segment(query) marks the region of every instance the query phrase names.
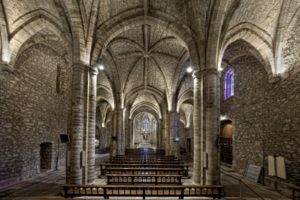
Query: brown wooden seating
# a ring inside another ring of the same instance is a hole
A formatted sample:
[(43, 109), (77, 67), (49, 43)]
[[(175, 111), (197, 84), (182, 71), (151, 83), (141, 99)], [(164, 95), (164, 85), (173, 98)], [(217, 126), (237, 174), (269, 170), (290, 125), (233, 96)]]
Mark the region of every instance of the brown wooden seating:
[(131, 164), (129, 163), (134, 164), (185, 164), (181, 161), (169, 161), (153, 160), (111, 160), (110, 163), (124, 163)]
[(300, 187), (295, 186), (291, 186), (289, 187), (292, 191), (292, 199), (295, 200), (300, 199)]
[(106, 174), (107, 180), (107, 184), (133, 184), (131, 185), (138, 184), (152, 184), (156, 185), (161, 184), (174, 184), (181, 185), (182, 183), (181, 178), (182, 180), (182, 175), (156, 175), (138, 174)]
[(173, 175), (182, 175), (183, 173), (183, 169), (181, 168), (153, 168), (155, 167), (149, 168), (142, 168), (118, 167), (110, 167), (105, 169), (105, 174), (135, 174), (139, 175), (143, 174), (148, 175), (164, 175), (168, 174)]
[(93, 196), (98, 197), (102, 196), (105, 199), (109, 199), (107, 198), (116, 196), (131, 197), (141, 197), (144, 199), (147, 197), (177, 197), (180, 199), (184, 199), (184, 197), (211, 197), (214, 199), (221, 199), (223, 196), (223, 186), (216, 185), (214, 186), (204, 186), (184, 185), (176, 186), (178, 185), (171, 186), (141, 185), (137, 186), (133, 185), (63, 185), (64, 194), (65, 198), (71, 198), (85, 196)]
[(146, 164), (148, 163), (143, 164), (125, 163), (104, 163), (100, 165), (101, 175), (103, 175), (106, 173), (106, 169), (113, 168), (139, 168), (143, 169), (148, 168), (179, 168), (183, 171), (182, 174), (184, 175), (188, 175), (189, 167), (189, 165), (183, 164), (174, 164), (170, 163), (164, 164)]

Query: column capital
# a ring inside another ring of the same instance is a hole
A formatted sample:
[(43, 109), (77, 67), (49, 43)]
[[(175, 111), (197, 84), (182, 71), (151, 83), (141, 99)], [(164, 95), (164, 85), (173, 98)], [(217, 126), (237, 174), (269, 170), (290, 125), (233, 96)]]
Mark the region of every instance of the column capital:
[(89, 73), (92, 75), (98, 75), (98, 71), (97, 67), (93, 66), (90, 66), (89, 69)]
[(201, 70), (197, 70), (195, 72), (194, 70), (192, 77), (193, 75), (194, 80), (195, 78), (200, 79), (201, 77)]
[(219, 71), (215, 68), (205, 68), (203, 69), (198, 70), (193, 73), (193, 78), (196, 79), (194, 78), (200, 79), (203, 74), (204, 76), (212, 74), (219, 75)]
[(85, 71), (88, 71), (89, 68), (90, 67), (81, 63), (73, 63), (72, 67), (73, 65), (73, 70), (76, 71), (83, 71), (81, 72)]
[(217, 68), (206, 68), (201, 70), (201, 74), (205, 75), (216, 74), (214, 75), (219, 75), (219, 72)]

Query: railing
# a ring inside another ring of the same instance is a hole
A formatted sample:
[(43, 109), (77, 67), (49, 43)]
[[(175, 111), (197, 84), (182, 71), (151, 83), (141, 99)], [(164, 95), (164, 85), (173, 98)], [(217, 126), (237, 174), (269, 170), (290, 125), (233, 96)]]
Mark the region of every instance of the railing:
[(147, 197), (177, 197), (180, 199), (184, 199), (184, 197), (210, 197), (214, 199), (221, 199), (223, 196), (223, 186), (218, 185), (212, 186), (195, 186), (191, 185), (171, 186), (147, 186), (117, 185), (64, 185), (63, 188), (65, 197), (70, 198), (84, 196), (101, 196), (105, 199), (114, 196), (120, 196), (129, 197), (127, 196), (136, 197), (141, 197), (144, 199)]

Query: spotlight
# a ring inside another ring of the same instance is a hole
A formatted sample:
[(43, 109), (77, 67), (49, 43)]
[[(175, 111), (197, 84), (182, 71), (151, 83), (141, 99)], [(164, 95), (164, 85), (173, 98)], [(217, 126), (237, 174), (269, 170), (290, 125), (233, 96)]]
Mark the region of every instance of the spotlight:
[(186, 70), (187, 73), (192, 73), (193, 71), (193, 69), (190, 65)]
[(99, 70), (103, 71), (105, 68), (103, 64), (100, 64), (98, 67)]

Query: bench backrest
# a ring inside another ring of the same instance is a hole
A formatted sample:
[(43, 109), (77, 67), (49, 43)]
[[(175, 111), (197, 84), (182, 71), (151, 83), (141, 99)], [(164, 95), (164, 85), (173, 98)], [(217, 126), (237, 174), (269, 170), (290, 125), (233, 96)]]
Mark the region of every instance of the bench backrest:
[(163, 186), (149, 185), (145, 186), (141, 185), (137, 186), (131, 185), (63, 185), (64, 195), (67, 198), (71, 197), (88, 196), (103, 196), (104, 198), (108, 198), (111, 196), (139, 196), (144, 198), (147, 197), (178, 197), (182, 199), (185, 197), (210, 197), (219, 199), (223, 197), (223, 186), (219, 185), (209, 186), (182, 185), (172, 186)]

